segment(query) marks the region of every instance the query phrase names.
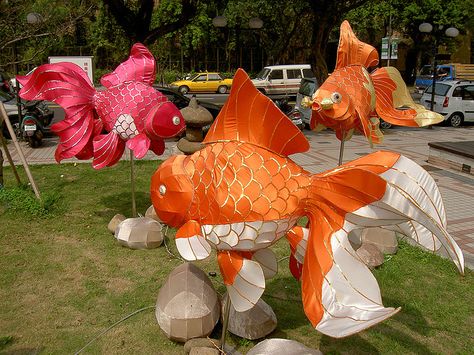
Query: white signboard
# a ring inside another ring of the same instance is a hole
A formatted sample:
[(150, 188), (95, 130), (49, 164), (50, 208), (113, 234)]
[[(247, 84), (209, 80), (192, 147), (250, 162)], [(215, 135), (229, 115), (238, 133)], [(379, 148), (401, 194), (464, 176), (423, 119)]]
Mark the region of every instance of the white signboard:
[[(397, 38), (391, 38), (391, 44), (390, 59), (398, 59), (398, 45), (399, 39)], [(389, 39), (388, 37), (384, 37), (383, 39), (382, 37), (382, 42), (381, 59), (388, 59), (389, 55), (388, 52), (388, 45)]]
[(50, 64), (65, 62), (73, 63), (77, 65), (83, 69), (87, 74), (92, 83), (93, 83), (93, 69), (92, 60), (93, 56), (52, 56), (48, 58)]

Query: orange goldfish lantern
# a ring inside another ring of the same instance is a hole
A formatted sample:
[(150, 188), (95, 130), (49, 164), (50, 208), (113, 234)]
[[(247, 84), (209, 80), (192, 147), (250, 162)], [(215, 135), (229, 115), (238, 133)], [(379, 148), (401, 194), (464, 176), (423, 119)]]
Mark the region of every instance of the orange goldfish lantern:
[(350, 139), (355, 129), (364, 134), (368, 139), (370, 143), (378, 143), (382, 141), (383, 135), (379, 128), (379, 117), (393, 125), (418, 127), (435, 124), (444, 120), (442, 116), (426, 109), (421, 105), (414, 103), (400, 74), (396, 68), (392, 67), (380, 68), (369, 74), (368, 68), (378, 65), (378, 53), (373, 47), (358, 40), (347, 21), (341, 24), (336, 66), (334, 71), (315, 93), (310, 103), (313, 109), (310, 126), (317, 131), (327, 127), (335, 130), (337, 138), (342, 141)]
[[(291, 246), (293, 263), (292, 272), (302, 281), (302, 298), (305, 312), (314, 327), (325, 334), (335, 337), (347, 336), (371, 326), (393, 315), (398, 309), (384, 307), (376, 280), (354, 251), (348, 240), (348, 233), (355, 229), (380, 226), (402, 232), (414, 238), (419, 244), (434, 250), (444, 247), (462, 273), (463, 269), (463, 256), (458, 246), (446, 230), (446, 218), (439, 191), (430, 175), (414, 162), (398, 154), (389, 152), (376, 152), (321, 174), (310, 174), (290, 159), (288, 155), (306, 151), (309, 147), (308, 141), (299, 129), (264, 95), (258, 92), (245, 72), (239, 68), (236, 74), (229, 98), (206, 136), (203, 149), (189, 156), (173, 156), (163, 163), (153, 175), (151, 183), (151, 195), (155, 211), (163, 222), (177, 228), (176, 245), (183, 258), (189, 261), (205, 259), (210, 255), (212, 248), (216, 249), (218, 263), (233, 306), (237, 311), (246, 311), (255, 305), (265, 290), (265, 280), (276, 272), (277, 260), (269, 247), (286, 235)], [(307, 229), (296, 226), (297, 220), (305, 215), (309, 221)]]

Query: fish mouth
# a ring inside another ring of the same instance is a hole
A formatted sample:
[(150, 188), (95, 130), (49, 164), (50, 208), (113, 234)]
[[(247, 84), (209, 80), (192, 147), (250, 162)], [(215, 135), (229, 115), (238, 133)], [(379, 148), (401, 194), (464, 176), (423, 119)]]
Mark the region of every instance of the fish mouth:
[(332, 100), (328, 99), (324, 99), (320, 101), (317, 101), (315, 100), (312, 105), (312, 109), (316, 111), (329, 110), (333, 108), (333, 104)]

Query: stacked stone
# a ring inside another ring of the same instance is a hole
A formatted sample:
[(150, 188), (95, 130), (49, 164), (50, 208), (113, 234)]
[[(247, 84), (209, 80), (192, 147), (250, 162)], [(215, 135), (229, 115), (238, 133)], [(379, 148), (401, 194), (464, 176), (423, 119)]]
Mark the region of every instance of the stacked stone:
[(185, 137), (182, 138), (178, 141), (177, 148), (185, 154), (189, 155), (203, 148), (202, 142), (204, 138), (203, 129), (204, 126), (209, 125), (213, 122), (213, 118), (210, 112), (206, 109), (198, 104), (196, 99), (194, 96), (190, 101), (188, 107), (182, 109), (181, 112), (185, 121), (186, 125)]

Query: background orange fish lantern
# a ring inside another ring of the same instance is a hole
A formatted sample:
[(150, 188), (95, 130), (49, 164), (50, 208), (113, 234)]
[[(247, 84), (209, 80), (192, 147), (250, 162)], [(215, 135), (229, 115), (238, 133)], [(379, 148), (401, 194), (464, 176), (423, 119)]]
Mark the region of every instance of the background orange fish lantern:
[[(265, 278), (273, 275), (277, 264), (275, 256), (269, 247), (286, 234), (291, 246), (294, 275), (302, 281), (302, 297), (305, 313), (315, 328), (325, 334), (335, 337), (347, 336), (371, 326), (396, 313), (398, 309), (384, 307), (377, 282), (369, 270), (352, 249), (347, 238), (350, 231), (360, 228), (379, 226), (399, 231), (412, 237), (420, 244), (432, 250), (444, 247), (462, 273), (464, 263), (461, 251), (446, 229), (446, 218), (439, 191), (431, 176), (414, 162), (398, 154), (389, 152), (377, 152), (318, 175), (310, 174), (287, 157), (291, 154), (306, 151), (309, 145), (304, 135), (267, 97), (257, 91), (244, 71), (239, 69), (236, 74), (229, 98), (206, 136), (204, 148), (190, 156), (173, 156), (163, 163), (153, 175), (151, 183), (151, 196), (155, 210), (162, 221), (177, 228), (176, 245), (183, 258), (190, 261), (208, 258), (212, 248), (216, 248), (219, 267), (233, 305), (238, 312), (248, 310), (256, 304), (265, 290)], [(309, 219), (308, 229), (295, 226), (298, 219), (305, 216)]]
[(393, 125), (419, 127), (439, 123), (444, 119), (441, 115), (428, 110), (413, 101), (405, 84), (398, 70), (393, 67), (380, 68), (369, 74), (368, 68), (372, 68), (378, 64), (378, 53), (373, 47), (358, 40), (347, 21), (341, 24), (336, 66), (334, 71), (315, 93), (309, 103), (312, 107), (311, 127), (317, 131), (327, 127), (335, 130), (337, 138), (342, 141), (350, 139), (355, 129), (364, 134), (371, 143), (381, 143), (383, 135), (379, 128), (379, 117)]

